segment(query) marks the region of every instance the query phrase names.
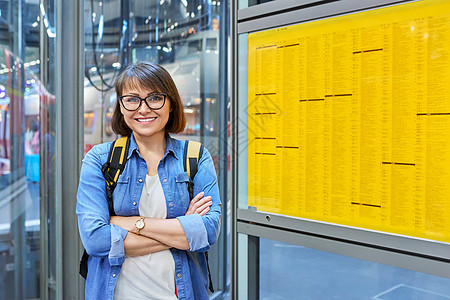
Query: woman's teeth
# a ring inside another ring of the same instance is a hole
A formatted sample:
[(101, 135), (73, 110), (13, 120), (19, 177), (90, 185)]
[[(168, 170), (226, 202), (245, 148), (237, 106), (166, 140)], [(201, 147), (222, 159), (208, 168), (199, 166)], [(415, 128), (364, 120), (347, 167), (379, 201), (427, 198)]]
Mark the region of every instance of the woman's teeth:
[(154, 118), (148, 118), (144, 119), (140, 118), (142, 119), (137, 119), (138, 122), (147, 122), (152, 121), (156, 119), (156, 117), (152, 117)]

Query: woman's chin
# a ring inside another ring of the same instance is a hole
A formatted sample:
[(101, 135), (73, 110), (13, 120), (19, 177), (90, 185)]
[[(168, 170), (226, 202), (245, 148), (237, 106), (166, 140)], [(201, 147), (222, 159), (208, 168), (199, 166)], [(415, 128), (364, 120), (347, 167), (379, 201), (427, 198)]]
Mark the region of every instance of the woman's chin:
[(137, 128), (132, 132), (136, 135), (143, 137), (150, 137), (162, 134), (164, 134), (164, 128), (160, 129), (152, 128)]

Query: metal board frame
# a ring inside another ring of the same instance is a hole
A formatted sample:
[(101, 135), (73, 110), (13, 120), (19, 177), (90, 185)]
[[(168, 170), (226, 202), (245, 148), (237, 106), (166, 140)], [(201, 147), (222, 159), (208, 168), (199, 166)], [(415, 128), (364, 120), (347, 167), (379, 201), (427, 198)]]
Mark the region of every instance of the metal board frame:
[(406, 253), (431, 259), (443, 261), (450, 263), (450, 245), (446, 243), (437, 241), (423, 239), (378, 231), (312, 220), (281, 215), (272, 213), (258, 212), (243, 209), (239, 209), (237, 213), (239, 222), (248, 222), (271, 228), (282, 229), (295, 233), (318, 236), (332, 240), (338, 240), (374, 248), (381, 248), (395, 252)]
[(350, 244), (346, 242), (331, 240), (319, 237), (291, 232), (282, 229), (263, 227), (250, 223), (238, 222), (237, 227), (238, 232), (253, 236), (259, 237), (302, 246), (328, 252), (383, 264), (402, 268), (443, 277), (450, 278), (450, 271), (449, 264), (440, 261), (432, 260), (416, 256), (374, 248), (358, 245)]
[(276, 1), (273, 1), (246, 8), (240, 9), (238, 12), (238, 22), (248, 21), (254, 18), (260, 18), (264, 16), (281, 13), (281, 12), (296, 9), (303, 9), (310, 6), (318, 5), (330, 2), (341, 1), (339, 0), (305, 0), (301, 1), (295, 0), (285, 0), (281, 1), (280, 0)]
[[(310, 1), (313, 5), (299, 6), (291, 6), (292, 10), (286, 11), (286, 7), (283, 4), (290, 1), (278, 0), (267, 4), (279, 5), (283, 7), (282, 13), (276, 14), (265, 14), (258, 19), (255, 14), (261, 9), (258, 6), (247, 8), (239, 16), (244, 15), (242, 20), (237, 19), (237, 30), (238, 34), (243, 33), (247, 33), (269, 29), (277, 27), (306, 22), (349, 14), (362, 11), (410, 2), (414, 2), (414, 0), (399, 0), (395, 1), (383, 0), (370, 0), (366, 1), (344, 0), (330, 2), (326, 1)], [(245, 16), (253, 16), (245, 22)]]
[[(237, 151), (234, 150), (232, 160), (232, 204), (231, 211), (232, 215), (231, 238), (232, 255), (231, 272), (231, 299), (238, 299), (238, 269), (249, 266), (237, 266), (239, 249), (238, 240), (238, 233), (246, 234), (250, 237), (260, 237), (303, 246), (315, 249), (389, 265), (443, 277), (450, 278), (450, 244), (442, 242), (341, 225), (263, 212), (238, 209), (238, 171), (239, 159)], [(238, 120), (238, 101), (247, 99), (239, 99), (238, 94), (239, 79), (238, 50), (238, 36), (242, 34), (265, 30), (283, 26), (327, 18), (416, 1), (417, 0), (371, 0), (365, 1), (351, 0), (329, 1), (303, 1), (301, 5), (298, 1), (284, 0), (279, 0), (238, 10), (238, 1), (234, 0), (231, 5), (232, 50), (231, 54), (232, 68), (232, 97), (231, 120)], [(231, 122), (231, 140), (232, 149), (237, 149), (238, 142), (239, 122)]]
[[(239, 209), (237, 213), (239, 222), (255, 224), (264, 228), (269, 228), (279, 230), (283, 230), (302, 235), (307, 235), (344, 243), (376, 249), (380, 249), (387, 252), (400, 253), (411, 256), (421, 257), (426, 259), (450, 263), (450, 245), (446, 243), (378, 231), (318, 221), (286, 216), (270, 213), (250, 211), (243, 209)], [(370, 256), (364, 259), (370, 259)]]

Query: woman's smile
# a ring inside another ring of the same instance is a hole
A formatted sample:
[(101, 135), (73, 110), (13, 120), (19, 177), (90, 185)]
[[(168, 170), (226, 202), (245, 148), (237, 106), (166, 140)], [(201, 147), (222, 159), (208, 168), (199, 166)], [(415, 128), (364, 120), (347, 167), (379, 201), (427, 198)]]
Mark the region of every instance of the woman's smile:
[(135, 120), (142, 124), (149, 124), (156, 120), (158, 118), (156, 117), (149, 117), (145, 118), (141, 117), (143, 118), (136, 118)]

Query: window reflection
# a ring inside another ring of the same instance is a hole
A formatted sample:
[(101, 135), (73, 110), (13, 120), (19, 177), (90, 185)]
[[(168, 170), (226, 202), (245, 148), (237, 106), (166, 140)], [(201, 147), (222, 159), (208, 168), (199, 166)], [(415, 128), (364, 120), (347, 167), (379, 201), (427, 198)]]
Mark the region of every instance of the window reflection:
[[(54, 13), (44, 5), (40, 8), (39, 1), (13, 0), (15, 1), (0, 1), (0, 299), (36, 299), (40, 297), (41, 256), (40, 241), (41, 230), (40, 201), (49, 201), (49, 209), (51, 200), (55, 201), (54, 192), (54, 136), (54, 91), (40, 82), (41, 63), (40, 58), (40, 20), (44, 19), (46, 33), (50, 39), (55, 37)], [(56, 243), (51, 235), (48, 240), (50, 245), (44, 251), (54, 253)], [(49, 67), (48, 77), (50, 82), (55, 71)], [(40, 198), (40, 189), (44, 191), (45, 199)], [(55, 270), (54, 258), (49, 268)], [(49, 173), (41, 178), (42, 169)], [(50, 59), (45, 63), (49, 66), (54, 60)], [(47, 4), (54, 8), (53, 2), (49, 0)], [(54, 57), (53, 47), (48, 53)], [(42, 160), (42, 153), (49, 154)], [(46, 161), (46, 166), (41, 165), (41, 161)], [(54, 225), (49, 218), (49, 227)]]
[(0, 46), (0, 111), (0, 274), (0, 299), (19, 299), (39, 297), (39, 263), (40, 259), (39, 244), (40, 217), (39, 213), (40, 149), (40, 123), (39, 114), (40, 86), (38, 78), (31, 70), (29, 61), (25, 63), (7, 48)]

